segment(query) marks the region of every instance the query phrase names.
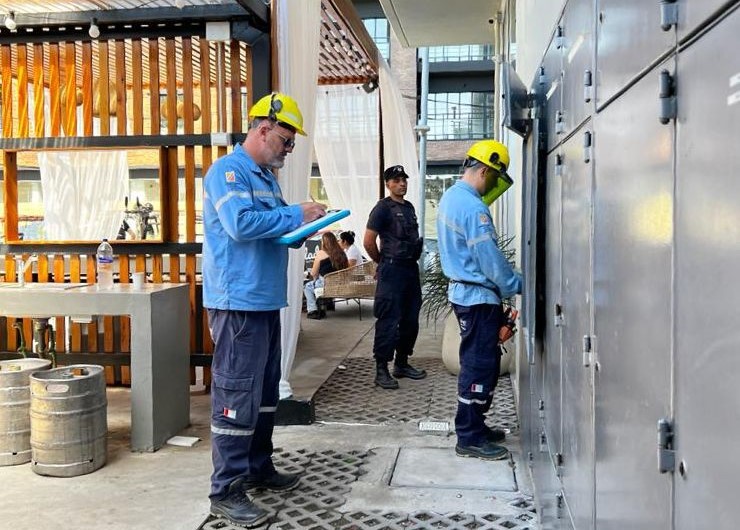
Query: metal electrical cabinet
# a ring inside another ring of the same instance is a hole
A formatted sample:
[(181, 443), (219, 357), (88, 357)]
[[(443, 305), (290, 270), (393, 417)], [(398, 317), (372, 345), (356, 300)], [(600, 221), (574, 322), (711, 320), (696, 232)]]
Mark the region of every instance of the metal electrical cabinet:
[(738, 529), (737, 485), (740, 474), (740, 460), (736, 452), (740, 430), (740, 391), (737, 384), (740, 371), (740, 282), (737, 277), (740, 266), (740, 180), (737, 175), (740, 164), (740, 63), (737, 52), (740, 29), (740, 6), (678, 54), (679, 111), (677, 127), (675, 301), (675, 432), (676, 442), (675, 505), (675, 528), (685, 530), (701, 528)]
[(662, 56), (671, 52), (676, 43), (675, 26), (670, 26), (666, 32), (661, 26), (661, 5), (671, 4), (669, 0), (656, 1), (640, 0), (597, 0), (597, 87), (596, 92), (597, 106), (601, 107), (654, 62)]
[(591, 314), (591, 228), (593, 169), (593, 133), (588, 122), (563, 144), (562, 200), (561, 213), (562, 232), (561, 237), (562, 268), (561, 273), (562, 319), (562, 368), (563, 372), (562, 447), (558, 462), (562, 469), (562, 479), (567, 505), (577, 529), (592, 526), (594, 505), (593, 458), (593, 391), (592, 364), (588, 358), (588, 337), (592, 335)]
[[(546, 130), (543, 208), (544, 311), (542, 342), (524, 371), (527, 388), (525, 451), (529, 454), (540, 519), (543, 529), (737, 529), (736, 491), (740, 462), (734, 451), (740, 428), (740, 331), (738, 271), (740, 267), (740, 178), (740, 63), (736, 53), (740, 31), (740, 0), (567, 0), (535, 79), (538, 113)], [(590, 66), (598, 72), (591, 92), (583, 73)], [(533, 202), (530, 179), (524, 201)], [(531, 233), (531, 215), (524, 222)]]
[(562, 68), (563, 72), (562, 87), (563, 137), (566, 136), (581, 125), (587, 117), (591, 115), (594, 104), (593, 72), (594, 48), (594, 6), (592, 0), (571, 0), (566, 4), (562, 20)]
[(671, 475), (659, 473), (656, 462), (656, 423), (661, 418), (670, 418), (671, 372), (671, 281), (673, 188), (674, 123), (660, 124), (658, 117), (659, 106), (656, 92), (658, 73), (664, 69), (675, 72), (674, 58), (646, 76), (595, 117), (595, 128), (598, 139), (594, 152), (597, 165), (594, 193), (594, 270), (595, 392), (596, 520), (598, 529), (657, 529), (670, 527)]

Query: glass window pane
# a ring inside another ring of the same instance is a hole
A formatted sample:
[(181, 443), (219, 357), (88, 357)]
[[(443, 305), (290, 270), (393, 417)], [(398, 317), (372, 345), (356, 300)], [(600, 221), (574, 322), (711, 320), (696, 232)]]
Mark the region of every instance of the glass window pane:
[(493, 92), (465, 92), (463, 93), (436, 93), (430, 94), (428, 102), (428, 124), (430, 128), (428, 135), (429, 140), (457, 140), (480, 139), (491, 137), (493, 130)]

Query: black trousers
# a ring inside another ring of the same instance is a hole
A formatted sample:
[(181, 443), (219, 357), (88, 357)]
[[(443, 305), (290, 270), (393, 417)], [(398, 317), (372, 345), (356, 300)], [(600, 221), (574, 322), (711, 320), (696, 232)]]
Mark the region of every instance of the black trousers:
[(376, 361), (387, 362), (393, 360), (395, 351), (398, 357), (405, 358), (412, 355), (419, 329), (419, 315), (422, 301), (420, 279), (417, 261), (394, 261), (383, 260), (377, 268), (377, 285), (374, 303), (374, 315), (376, 319), (373, 353)]

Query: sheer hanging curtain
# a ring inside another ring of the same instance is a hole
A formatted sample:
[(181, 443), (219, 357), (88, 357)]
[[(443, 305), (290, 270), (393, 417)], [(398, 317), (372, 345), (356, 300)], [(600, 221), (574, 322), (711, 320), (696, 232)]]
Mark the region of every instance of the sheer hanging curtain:
[[(44, 231), (46, 240), (88, 240), (115, 239), (124, 216), (124, 199), (128, 191), (129, 171), (126, 152), (122, 151), (71, 151), (40, 153), (38, 159), (42, 189), (44, 212)], [(46, 90), (45, 99), (45, 124), (50, 124), (50, 95)], [(78, 130), (83, 123), (82, 107), (77, 107)], [(94, 133), (99, 134), (99, 118), (93, 118)], [(29, 91), (33, 102), (33, 85), (29, 85)], [(115, 118), (111, 118), (111, 128), (115, 130)], [(36, 128), (31, 115), (31, 131)]]
[[(311, 149), (313, 141), (316, 88), (318, 69), (321, 15), (321, 0), (305, 0), (297, 1), (281, 0), (277, 4), (280, 90), (296, 99), (303, 114), (305, 131), (309, 137), (299, 136), (292, 154), (288, 158), (285, 166), (280, 170), (278, 180), (287, 203), (298, 203), (308, 200), (308, 185), (311, 169)], [(289, 380), (295, 354), (300, 326), (305, 248), (296, 250), (291, 250), (288, 269), (288, 298), (289, 306), (281, 311), (282, 334), (281, 339), (282, 348), (280, 398), (284, 399), (293, 395)]]
[(409, 177), (407, 192), (405, 198), (413, 204), (418, 214), (421, 203), (420, 191), (419, 166), (416, 137), (411, 123), (416, 123), (416, 116), (409, 117), (404, 105), (401, 92), (386, 61), (382, 57), (379, 72), (379, 88), (381, 96), (381, 100), (384, 146), (384, 160), (386, 168), (393, 165), (399, 164), (403, 165)]
[(333, 208), (348, 208), (353, 214), (341, 221), (342, 229), (355, 231), (357, 245), (362, 249), (362, 240), (369, 212), (378, 200), (379, 183), (378, 91), (368, 94), (358, 85), (341, 85), (337, 86), (320, 86), (317, 90), (317, 108), (314, 146), (323, 184)]

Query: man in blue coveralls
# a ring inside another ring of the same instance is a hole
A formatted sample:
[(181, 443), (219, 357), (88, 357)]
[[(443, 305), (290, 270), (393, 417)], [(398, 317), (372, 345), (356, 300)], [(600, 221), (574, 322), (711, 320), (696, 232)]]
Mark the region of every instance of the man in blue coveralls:
[(474, 144), (466, 154), (463, 177), (444, 193), (439, 205), (437, 224), (440, 259), (444, 275), (450, 279), (448, 295), (461, 330), (460, 359), (460, 370), (458, 378), (458, 407), (455, 421), (457, 438), (456, 455), (493, 460), (506, 459), (509, 450), (495, 443), (506, 438), (503, 431), (486, 427), (484, 414), (490, 409), (499, 373), (501, 351), (499, 345), (499, 331), (505, 322), (502, 299), (522, 292), (522, 276), (514, 271), (498, 247), (496, 232), (488, 205), (512, 183), (506, 172), (509, 162), (508, 149), (496, 140), (484, 140)]
[(286, 491), (298, 486), (299, 476), (277, 472), (272, 461), (274, 416), (278, 404), (281, 354), (280, 308), (287, 306), (287, 280), (288, 248), (276, 242), (276, 238), (302, 225), (325, 215), (325, 205), (315, 202), (287, 205), (272, 169), (283, 167), (286, 156), (293, 151), (296, 133), (304, 135), (302, 115), (295, 100), (285, 94), (273, 93), (255, 103), (249, 113), (251, 123), (244, 142), (211, 166), (204, 180), (203, 305), (207, 308), (210, 332), (215, 345), (212, 366), (211, 400), (212, 404), (211, 429), (213, 472), (211, 479), (210, 513), (239, 526), (254, 527), (266, 521), (272, 514), (253, 503), (246, 493), (254, 489)]

